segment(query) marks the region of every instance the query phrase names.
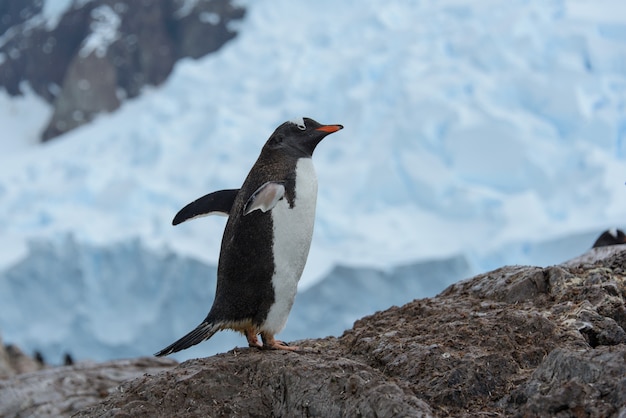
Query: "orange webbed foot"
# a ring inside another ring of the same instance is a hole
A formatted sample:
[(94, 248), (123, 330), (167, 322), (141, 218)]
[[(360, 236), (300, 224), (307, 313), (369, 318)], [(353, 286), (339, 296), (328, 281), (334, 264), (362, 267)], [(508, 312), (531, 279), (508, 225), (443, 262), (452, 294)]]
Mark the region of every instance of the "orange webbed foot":
[(270, 350), (298, 351), (300, 347), (296, 346), (290, 346), (286, 343), (282, 341), (275, 339), (273, 335), (270, 335), (265, 333), (261, 333), (261, 337), (263, 342), (263, 349)]

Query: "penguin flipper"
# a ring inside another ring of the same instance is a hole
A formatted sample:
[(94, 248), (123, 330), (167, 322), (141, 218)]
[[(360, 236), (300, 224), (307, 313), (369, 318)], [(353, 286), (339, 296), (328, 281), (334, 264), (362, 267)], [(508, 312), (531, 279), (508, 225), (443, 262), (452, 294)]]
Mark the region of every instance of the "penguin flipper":
[(227, 189), (213, 192), (199, 198), (185, 206), (177, 213), (172, 222), (173, 225), (177, 225), (188, 220), (198, 217), (214, 214), (218, 214), (228, 216), (238, 193), (240, 189)]
[(193, 330), (178, 340), (167, 347), (154, 354), (154, 356), (159, 357), (168, 355), (188, 348), (212, 337), (216, 332), (220, 330), (220, 326), (213, 323), (203, 322)]
[(244, 216), (247, 215), (253, 211), (258, 209), (264, 212), (266, 212), (274, 208), (278, 201), (279, 201), (284, 197), (285, 191), (284, 182), (274, 182), (270, 181), (265, 183), (254, 192), (247, 201), (244, 207)]

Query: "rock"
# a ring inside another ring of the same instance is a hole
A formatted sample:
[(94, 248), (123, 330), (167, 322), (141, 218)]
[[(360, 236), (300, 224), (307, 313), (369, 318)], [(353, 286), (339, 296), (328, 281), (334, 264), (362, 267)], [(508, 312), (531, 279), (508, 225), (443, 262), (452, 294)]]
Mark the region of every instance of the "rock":
[(46, 140), (75, 128), (90, 120), (100, 112), (109, 112), (119, 108), (120, 100), (116, 93), (117, 77), (116, 70), (110, 61), (103, 57), (99, 57), (95, 54), (91, 54), (85, 57), (74, 57), (67, 71), (61, 92), (54, 102), (54, 111), (52, 119), (43, 135), (43, 139)]
[(626, 250), (626, 244), (619, 245), (603, 246), (593, 248), (580, 256), (567, 261), (563, 265), (571, 267), (584, 264), (592, 264), (604, 260), (613, 255)]
[[(151, 416), (474, 416), (565, 417), (626, 416), (626, 273), (626, 249), (615, 246), (611, 251), (597, 253), (561, 265), (548, 267), (509, 266), (456, 283), (436, 297), (418, 300), (362, 318), (340, 337), (298, 341), (302, 352), (266, 352), (245, 348), (206, 358), (191, 360), (152, 375), (147, 375), (127, 381), (117, 388), (107, 386), (107, 397), (90, 399), (93, 404), (78, 412), (77, 416), (102, 417)], [(19, 375), (0, 388), (0, 400), (7, 389)]]
[(54, 27), (41, 18), (42, 2), (9, 0), (0, 4), (0, 34), (5, 40), (0, 46), (0, 85), (11, 95), (21, 95), (22, 83), (26, 81), (36, 93), (53, 104), (55, 113), (42, 135), (44, 141), (87, 123), (101, 112), (108, 112), (118, 108), (122, 100), (138, 96), (145, 85), (159, 85), (168, 77), (176, 61), (184, 57), (197, 58), (217, 50), (236, 35), (230, 23), (243, 17), (245, 10), (230, 0), (164, 0), (144, 1), (98, 0), (74, 2)]
[[(512, 415), (526, 416), (547, 414), (551, 416), (610, 416), (616, 413), (617, 406), (623, 409), (626, 404), (626, 346), (606, 346), (591, 350), (575, 350), (558, 348), (552, 351), (534, 372), (529, 380), (513, 392), (508, 412)], [(524, 413), (518, 410), (519, 405), (523, 406)]]
[(42, 3), (41, 0), (3, 0), (0, 4), (0, 34), (3, 34), (11, 28), (31, 18), (40, 12), (42, 7)]
[(22, 373), (35, 372), (33, 371), (41, 370), (44, 366), (43, 364), (30, 357), (25, 354), (15, 345), (3, 345), (0, 337), (0, 379), (6, 379)]
[[(373, 268), (362, 268), (338, 266), (332, 269), (323, 280), (299, 293), (297, 300), (290, 315), (288, 331), (297, 338), (303, 338), (310, 334), (310, 329), (323, 330), (330, 335), (339, 335), (345, 330), (351, 328), (356, 320), (377, 310), (387, 309), (390, 305), (402, 305), (414, 299), (417, 294), (436, 294), (451, 284), (465, 278), (470, 274), (471, 268), (466, 258), (462, 256), (454, 256), (445, 259), (424, 261), (398, 266), (392, 269), (380, 270)], [(325, 335), (318, 332), (316, 337)]]
[(120, 360), (103, 363), (80, 363), (75, 365), (47, 368), (38, 372), (25, 373), (6, 380), (0, 380), (0, 417), (21, 417), (25, 416), (48, 417), (69, 416), (80, 409), (100, 401), (105, 398), (123, 382), (129, 379), (133, 379), (149, 373), (155, 373), (172, 368), (177, 363), (173, 360), (167, 359), (159, 359), (150, 357), (127, 360)]
[(88, 417), (108, 415), (141, 417), (172, 416), (315, 416), (323, 417), (340, 416), (418, 417), (431, 415), (430, 408), (416, 397), (404, 383), (391, 381), (381, 372), (360, 362), (336, 356), (337, 341), (333, 339), (317, 342), (316, 350), (301, 355), (284, 352), (261, 352), (256, 349), (240, 349), (208, 358), (187, 361), (171, 371), (154, 376), (135, 380), (121, 387), (118, 393), (124, 400), (121, 404), (116, 401), (85, 410), (76, 415)]

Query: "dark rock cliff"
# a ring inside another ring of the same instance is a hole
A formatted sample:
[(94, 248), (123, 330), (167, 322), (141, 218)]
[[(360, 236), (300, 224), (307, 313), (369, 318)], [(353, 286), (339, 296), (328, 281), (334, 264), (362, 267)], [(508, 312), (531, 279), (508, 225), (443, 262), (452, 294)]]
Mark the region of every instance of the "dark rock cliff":
[[(53, 409), (63, 396), (52, 397), (49, 392), (57, 390), (59, 383), (48, 383), (44, 401), (27, 403), (23, 397), (33, 378), (49, 369), (0, 381), (0, 415), (37, 415), (70, 414), (91, 403), (76, 416), (326, 416), (494, 416), (621, 417), (626, 415), (626, 245), (597, 249), (578, 259), (548, 268), (509, 266), (454, 284), (436, 297), (418, 300), (362, 318), (340, 337), (299, 341), (301, 353), (267, 352), (242, 347), (216, 356), (188, 361), (175, 366), (171, 363), (151, 364), (150, 373), (122, 383), (103, 384), (94, 370), (88, 378), (78, 365), (59, 368), (57, 373), (76, 383), (73, 391), (91, 393), (98, 381), (100, 390), (85, 403), (78, 395), (76, 409)], [(122, 360), (101, 365), (100, 373), (110, 376), (112, 367), (127, 367)], [(30, 400), (44, 396), (43, 391), (30, 390)]]
[(110, 0), (76, 1), (62, 16), (55, 26), (44, 20), (41, 14), (43, 5), (42, 0), (4, 0), (0, 5), (0, 85), (11, 95), (21, 94), (22, 83), (27, 82), (34, 91), (54, 105), (54, 114), (42, 136), (43, 141), (50, 139), (90, 121), (99, 113), (115, 110), (125, 98), (137, 97), (144, 86), (161, 84), (170, 73), (176, 61), (184, 57), (197, 58), (217, 50), (235, 35), (231, 22), (242, 19), (245, 11), (230, 0), (199, 0), (195, 1), (173, 0), (133, 1)]

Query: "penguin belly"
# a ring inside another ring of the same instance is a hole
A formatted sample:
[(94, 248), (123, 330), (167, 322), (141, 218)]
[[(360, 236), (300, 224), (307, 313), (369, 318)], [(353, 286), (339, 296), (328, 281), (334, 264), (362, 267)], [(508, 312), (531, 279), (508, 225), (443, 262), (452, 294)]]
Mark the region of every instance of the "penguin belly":
[(270, 308), (266, 319), (260, 329), (273, 335), (279, 333), (285, 325), (296, 295), (298, 282), (305, 266), (309, 251), (312, 238), (314, 224), (317, 193), (317, 182), (316, 175), (311, 158), (302, 158), (297, 161), (296, 169), (295, 188), (296, 192), (293, 208), (286, 199), (281, 200), (271, 212), (273, 224), (273, 243), (274, 273), (272, 277), (272, 284), (274, 291), (274, 302)]

